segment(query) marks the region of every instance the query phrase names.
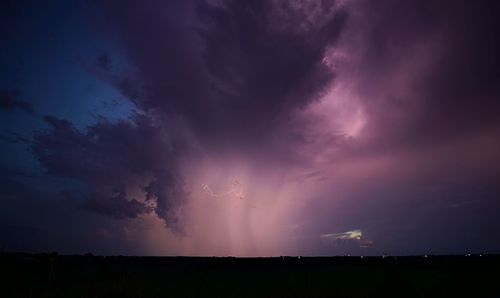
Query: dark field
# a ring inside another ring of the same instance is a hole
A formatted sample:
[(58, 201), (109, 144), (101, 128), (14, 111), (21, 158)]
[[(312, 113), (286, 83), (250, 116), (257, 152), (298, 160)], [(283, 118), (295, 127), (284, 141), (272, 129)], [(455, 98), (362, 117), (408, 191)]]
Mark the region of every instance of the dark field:
[(500, 256), (447, 256), (411, 257), (332, 257), (228, 258), (160, 257), (124, 257), (64, 256), (53, 254), (14, 254), (2, 253), (0, 257), (2, 289), (1, 297), (375, 297), (500, 297)]

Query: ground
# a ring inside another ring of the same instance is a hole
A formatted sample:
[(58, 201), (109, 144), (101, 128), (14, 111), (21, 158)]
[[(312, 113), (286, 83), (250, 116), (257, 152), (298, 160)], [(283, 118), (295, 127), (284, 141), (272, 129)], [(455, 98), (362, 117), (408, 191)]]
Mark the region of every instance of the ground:
[(371, 257), (300, 257), (254, 258), (202, 258), (180, 257), (137, 257), (65, 256), (54, 254), (24, 254), (2, 253), (0, 257), (0, 268), (3, 278), (2, 297), (458, 297), (500, 297), (500, 287), (498, 283), (500, 256), (484, 255), (459, 256)]

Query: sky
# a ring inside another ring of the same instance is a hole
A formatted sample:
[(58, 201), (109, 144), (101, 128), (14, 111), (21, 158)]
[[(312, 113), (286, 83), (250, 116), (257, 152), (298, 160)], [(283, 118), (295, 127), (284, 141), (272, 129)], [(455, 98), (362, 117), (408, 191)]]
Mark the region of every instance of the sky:
[(274, 256), (394, 255), (500, 253), (500, 113), (500, 5), (499, 1), (413, 0), (265, 0), (243, 1), (210, 0), (134, 1), (8, 1), (0, 3), (0, 247), (2, 251), (81, 253), (104, 255)]

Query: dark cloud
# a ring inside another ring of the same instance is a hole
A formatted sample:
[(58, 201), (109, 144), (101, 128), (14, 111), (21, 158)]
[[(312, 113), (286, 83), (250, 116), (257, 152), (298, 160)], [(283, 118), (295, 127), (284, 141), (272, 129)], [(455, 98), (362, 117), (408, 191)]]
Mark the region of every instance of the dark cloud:
[(34, 115), (34, 111), (32, 105), (28, 102), (24, 101), (19, 98), (20, 96), (19, 92), (14, 90), (4, 90), (0, 91), (0, 109), (6, 110), (10, 110), (19, 109), (31, 115)]
[(96, 193), (88, 195), (90, 196), (84, 203), (84, 207), (89, 210), (107, 216), (118, 219), (131, 218), (135, 218), (139, 215), (151, 210), (143, 203), (135, 199), (128, 200), (124, 187), (113, 191), (113, 196), (110, 198), (104, 198)]
[[(178, 163), (180, 148), (186, 153), (182, 140), (187, 137), (171, 121), (178, 118), (207, 149), (242, 146), (253, 148), (267, 139), (275, 137), (276, 129), (283, 129), (293, 111), (307, 105), (324, 92), (334, 78), (334, 74), (323, 62), (324, 54), (337, 40), (346, 19), (345, 11), (335, 10), (335, 1), (323, 1), (320, 11), (316, 6), (293, 7), (284, 2), (254, 1), (250, 2), (226, 1), (216, 4), (200, 1), (180, 1), (158, 2), (153, 5), (122, 1), (105, 3), (107, 31), (116, 36), (123, 44), (136, 72), (129, 74), (114, 73), (110, 56), (105, 53), (97, 57), (95, 74), (112, 83), (142, 111), (129, 120), (112, 123), (103, 119), (81, 132), (69, 121), (47, 116), (43, 119), (51, 126), (51, 131), (37, 133), (32, 152), (51, 175), (74, 178), (85, 183), (90, 189), (86, 197), (85, 209), (116, 218), (132, 218), (152, 210), (172, 229), (178, 232), (182, 230), (180, 211), (187, 193)], [(316, 13), (315, 18), (304, 22), (299, 14), (304, 8)], [(145, 202), (129, 198), (130, 189), (143, 191)]]
[[(152, 210), (143, 202), (127, 197), (128, 190), (142, 192), (145, 185), (161, 184), (162, 189), (155, 192), (146, 189), (148, 196), (158, 207), (154, 210), (168, 224), (175, 221), (175, 214), (183, 199), (181, 190), (182, 186), (178, 180), (172, 179), (170, 175), (181, 176), (178, 170), (175, 158), (179, 156), (177, 144), (149, 117), (137, 114), (130, 119), (112, 123), (102, 118), (97, 124), (88, 127), (85, 132), (79, 131), (68, 121), (49, 116), (43, 119), (52, 126), (50, 131), (36, 133), (32, 150), (35, 156), (51, 175), (77, 179), (89, 187), (89, 192), (83, 196), (86, 198), (85, 208), (98, 213), (116, 218), (132, 218)], [(169, 191), (173, 195), (166, 195)], [(153, 199), (150, 195), (156, 195)]]
[[(168, 115), (179, 115), (190, 126), (205, 145), (216, 146), (219, 150), (227, 145), (231, 146), (256, 147), (264, 140), (274, 137), (275, 128), (288, 121), (292, 110), (306, 106), (324, 92), (334, 78), (334, 74), (323, 62), (325, 51), (335, 45), (347, 17), (346, 12), (336, 8), (334, 1), (322, 1), (321, 10), (314, 5), (294, 7), (286, 2), (260, 1), (243, 2), (237, 1), (220, 1), (215, 4), (207, 1), (177, 1), (161, 2), (156, 5), (139, 5), (135, 2), (121, 1), (107, 8), (106, 20), (121, 36), (131, 60), (138, 71), (135, 86), (141, 86), (142, 92), (130, 92), (137, 89), (130, 80), (122, 81), (117, 87), (127, 90), (123, 94), (139, 95), (134, 101), (145, 110), (152, 109)], [(316, 12), (315, 18), (305, 21), (298, 12), (307, 13), (306, 9)]]
[(182, 233), (183, 229), (179, 213), (179, 206), (182, 206), (183, 200), (188, 194), (184, 188), (184, 182), (182, 176), (173, 171), (164, 170), (156, 173), (156, 178), (143, 188), (146, 194), (146, 201), (156, 200), (155, 213), (161, 218), (165, 219), (169, 227), (178, 233)]
[[(204, 44), (203, 57), (212, 85), (213, 99), (218, 110), (209, 115), (215, 119), (200, 118), (201, 125), (214, 122), (216, 130), (227, 130), (233, 136), (257, 137), (251, 133), (261, 134), (276, 124), (280, 117), (286, 116), (292, 109), (303, 107), (318, 97), (332, 81), (334, 75), (328, 67), (322, 63), (326, 50), (334, 45), (341, 30), (346, 16), (343, 12), (331, 15), (327, 22), (311, 28), (296, 28), (292, 25), (282, 24), (277, 9), (269, 1), (235, 2), (228, 1), (222, 8), (208, 5), (199, 5), (197, 11), (204, 24), (198, 31)], [(292, 9), (283, 4), (284, 15)], [(333, 0), (329, 5), (333, 6)]]

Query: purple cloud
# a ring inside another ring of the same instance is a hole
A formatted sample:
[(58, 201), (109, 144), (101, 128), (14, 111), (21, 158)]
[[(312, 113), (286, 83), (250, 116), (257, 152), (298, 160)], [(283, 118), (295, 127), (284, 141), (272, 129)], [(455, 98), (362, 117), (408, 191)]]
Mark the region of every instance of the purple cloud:
[[(175, 147), (168, 135), (164, 134), (160, 127), (156, 126), (151, 118), (143, 115), (135, 115), (130, 119), (112, 123), (102, 119), (96, 124), (88, 127), (84, 133), (74, 127), (71, 122), (50, 116), (45, 116), (45, 121), (50, 124), (51, 128), (50, 132), (40, 132), (36, 135), (32, 150), (35, 156), (47, 170), (50, 175), (73, 178), (83, 182), (89, 187), (89, 194), (85, 195), (88, 201), (84, 204), (87, 209), (116, 218), (135, 217), (151, 210), (144, 201), (127, 198), (127, 190), (143, 193), (145, 186), (157, 183), (168, 189), (182, 189), (182, 185), (176, 179), (171, 179), (169, 175), (179, 175), (176, 163), (180, 148)], [(175, 215), (177, 208), (183, 202), (182, 192), (176, 192), (174, 196), (167, 196), (160, 190), (155, 192), (147, 188), (148, 199), (154, 200), (157, 207), (152, 209), (170, 226), (178, 221)], [(168, 212), (164, 209), (168, 207)]]

